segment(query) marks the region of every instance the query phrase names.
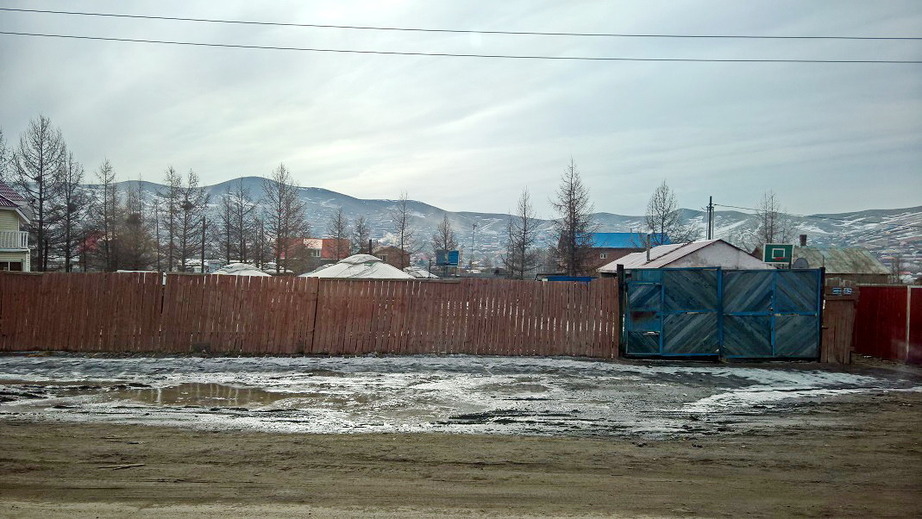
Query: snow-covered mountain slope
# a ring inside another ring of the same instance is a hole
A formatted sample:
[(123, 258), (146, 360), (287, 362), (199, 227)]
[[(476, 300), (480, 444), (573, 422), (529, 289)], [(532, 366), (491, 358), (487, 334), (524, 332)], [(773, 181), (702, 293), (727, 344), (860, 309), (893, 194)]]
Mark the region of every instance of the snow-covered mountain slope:
[[(913, 272), (922, 271), (922, 206), (912, 208), (871, 210), (847, 213), (790, 216), (793, 226), (792, 241), (796, 241), (799, 234), (807, 234), (810, 246), (861, 246), (869, 249), (885, 260), (896, 254), (902, 255), (903, 263)], [(430, 254), (432, 235), (446, 213), (463, 248), (470, 252), (472, 244), (476, 256), (487, 256), (494, 262), (502, 252), (509, 215), (500, 213), (448, 212), (423, 202), (410, 200), (409, 206), (416, 244), (420, 254)], [(306, 202), (308, 219), (316, 236), (324, 235), (334, 214), (341, 206), (350, 221), (364, 215), (372, 227), (372, 238), (386, 243), (393, 240), (391, 216), (397, 201), (360, 199), (321, 188), (301, 187), (300, 196)], [(715, 216), (715, 236), (735, 242), (752, 242), (751, 236), (758, 224), (755, 215), (737, 211), (716, 211)], [(241, 185), (254, 201), (262, 198), (265, 179), (258, 177), (244, 177), (205, 187), (210, 196), (212, 207), (216, 208), (220, 197)], [(600, 232), (619, 232), (640, 231), (644, 230), (644, 217), (603, 213), (595, 213), (594, 218)], [(706, 216), (704, 211), (681, 209), (681, 219), (699, 228), (703, 239)], [(553, 220), (538, 220), (539, 246), (546, 247), (552, 243)], [(146, 199), (153, 200), (166, 187), (152, 182), (140, 182)], [(137, 180), (120, 183), (121, 188), (137, 189)]]

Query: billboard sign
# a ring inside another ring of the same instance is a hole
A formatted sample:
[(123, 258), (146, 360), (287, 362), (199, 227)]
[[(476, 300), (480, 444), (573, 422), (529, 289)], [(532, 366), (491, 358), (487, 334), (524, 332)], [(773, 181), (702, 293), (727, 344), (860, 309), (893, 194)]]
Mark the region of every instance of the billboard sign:
[(763, 248), (763, 261), (767, 263), (779, 263), (790, 264), (793, 258), (793, 245), (789, 244), (765, 244)]
[(436, 253), (436, 265), (441, 266), (451, 266), (455, 267), (459, 266), (460, 255), (458, 250), (438, 250)]

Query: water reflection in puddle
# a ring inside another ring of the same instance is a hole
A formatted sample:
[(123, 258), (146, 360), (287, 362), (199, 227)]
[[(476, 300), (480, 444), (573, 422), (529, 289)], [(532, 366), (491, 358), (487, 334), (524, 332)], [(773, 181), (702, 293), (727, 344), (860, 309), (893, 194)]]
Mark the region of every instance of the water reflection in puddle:
[(120, 399), (130, 400), (149, 405), (176, 406), (226, 407), (249, 407), (269, 405), (285, 399), (301, 396), (296, 394), (266, 391), (255, 388), (243, 388), (213, 383), (185, 383), (176, 386), (157, 388), (133, 389), (118, 389), (107, 394), (108, 398), (115, 400)]

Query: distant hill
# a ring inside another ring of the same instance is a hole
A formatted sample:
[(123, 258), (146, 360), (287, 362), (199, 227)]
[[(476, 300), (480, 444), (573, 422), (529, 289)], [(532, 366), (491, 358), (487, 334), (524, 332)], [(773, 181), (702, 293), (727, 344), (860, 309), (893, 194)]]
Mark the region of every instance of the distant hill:
[[(819, 246), (862, 246), (885, 259), (894, 254), (901, 254), (910, 271), (922, 272), (922, 206), (903, 209), (869, 210), (847, 213), (791, 216), (797, 234), (807, 234), (809, 244)], [(509, 215), (500, 213), (448, 212), (420, 201), (410, 201), (411, 223), (421, 255), (430, 253), (431, 236), (446, 213), (464, 250), (470, 250), (473, 236), (475, 256), (485, 255), (496, 263), (502, 253), (506, 226)], [(360, 199), (321, 188), (302, 187), (299, 194), (307, 206), (308, 217), (315, 235), (324, 236), (330, 220), (341, 206), (350, 221), (364, 214), (372, 229), (372, 238), (384, 243), (392, 242), (390, 215), (396, 200)], [(757, 229), (756, 215), (735, 211), (716, 211), (715, 216), (715, 237), (736, 241)], [(265, 179), (258, 177), (244, 177), (205, 187), (215, 208), (221, 196), (241, 184), (254, 200), (261, 199)], [(601, 232), (628, 232), (644, 229), (644, 217), (602, 213), (593, 214)], [(703, 238), (706, 214), (700, 210), (680, 209), (680, 217), (701, 229)], [(553, 220), (538, 220), (539, 245), (545, 247), (551, 244)], [(146, 198), (153, 199), (166, 186), (141, 180), (141, 189)], [(137, 189), (138, 180), (121, 182), (120, 187)]]

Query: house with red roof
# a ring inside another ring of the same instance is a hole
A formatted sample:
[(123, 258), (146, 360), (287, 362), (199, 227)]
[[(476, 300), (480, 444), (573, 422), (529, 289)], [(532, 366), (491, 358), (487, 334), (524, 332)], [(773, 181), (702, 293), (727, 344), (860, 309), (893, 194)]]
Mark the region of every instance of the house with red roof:
[(31, 270), (30, 259), (29, 234), (25, 229), (30, 223), (31, 212), (27, 200), (7, 185), (0, 181), (0, 271), (20, 271), (27, 272)]

